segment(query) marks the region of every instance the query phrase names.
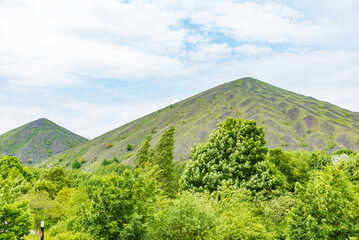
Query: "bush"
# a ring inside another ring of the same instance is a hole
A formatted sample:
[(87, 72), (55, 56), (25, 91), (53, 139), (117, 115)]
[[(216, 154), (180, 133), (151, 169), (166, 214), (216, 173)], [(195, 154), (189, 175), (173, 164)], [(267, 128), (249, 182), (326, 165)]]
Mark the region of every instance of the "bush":
[(77, 160), (75, 160), (72, 164), (72, 168), (74, 169), (78, 169), (81, 168), (81, 163)]
[(151, 239), (156, 239), (160, 240), (164, 239), (179, 240), (199, 240), (204, 239), (215, 225), (215, 216), (214, 211), (209, 202), (205, 197), (199, 194), (193, 194), (186, 192), (184, 192), (179, 199), (169, 203), (167, 201), (164, 207), (160, 212), (155, 222), (152, 226)]
[(80, 164), (82, 165), (83, 164), (87, 161), (86, 159), (82, 157), (80, 160)]
[(108, 142), (106, 146), (106, 148), (110, 148), (114, 146), (113, 143), (109, 142)]
[(296, 203), (289, 213), (287, 235), (288, 239), (349, 239), (359, 234), (359, 200), (358, 193), (354, 190), (353, 186), (342, 171), (333, 164), (323, 171), (318, 173), (313, 180), (304, 187), (298, 184), (296, 187)]
[(127, 153), (125, 156), (125, 159), (127, 159), (133, 156), (133, 153), (129, 152), (131, 153)]
[(133, 147), (132, 146), (131, 144), (127, 144), (127, 148), (126, 146), (127, 151), (131, 151)]
[(218, 201), (216, 201), (216, 211), (218, 218), (216, 227), (212, 231), (208, 239), (215, 240), (244, 239), (276, 239), (275, 234), (271, 229), (271, 224), (268, 224), (265, 218), (257, 214), (258, 210), (256, 206), (252, 203), (251, 192), (245, 189), (238, 189), (232, 186), (228, 186), (226, 182), (216, 194), (215, 196)]
[(102, 162), (102, 165), (106, 166), (107, 165), (111, 164), (111, 161), (106, 159), (105, 158)]

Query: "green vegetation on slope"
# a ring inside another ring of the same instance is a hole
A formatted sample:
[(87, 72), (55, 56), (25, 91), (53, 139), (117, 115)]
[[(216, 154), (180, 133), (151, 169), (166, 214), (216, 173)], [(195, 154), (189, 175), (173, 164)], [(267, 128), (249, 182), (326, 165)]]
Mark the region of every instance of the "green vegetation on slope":
[[(156, 144), (163, 133), (172, 126), (176, 127), (174, 155), (174, 160), (183, 160), (187, 159), (194, 144), (205, 142), (209, 135), (219, 122), (223, 122), (226, 117), (239, 117), (246, 120), (256, 120), (260, 126), (265, 126), (267, 147), (272, 148), (279, 147), (284, 150), (322, 150), (330, 153), (340, 149), (359, 150), (359, 113), (354, 113), (328, 103), (278, 88), (252, 78), (243, 78), (216, 87), (162, 109), (104, 134), (82, 145), (51, 158), (44, 166), (65, 165), (70, 166), (73, 161), (83, 158), (87, 161), (82, 167), (89, 171), (96, 162), (115, 157), (128, 163), (132, 163), (140, 146), (148, 135), (153, 134), (152, 145)], [(131, 151), (127, 150), (128, 143), (132, 146)], [(111, 147), (106, 146), (111, 142)]]
[(86, 139), (67, 130), (54, 123), (47, 119), (42, 118), (10, 131), (0, 136), (0, 154), (4, 154), (18, 157), (23, 163), (30, 163), (41, 161), (69, 149), (79, 145), (87, 141)]
[[(229, 118), (211, 134), (209, 141), (192, 149), (193, 157), (182, 175), (183, 180), (158, 178), (155, 173), (163, 161), (151, 164), (146, 160), (136, 169), (122, 164), (115, 158), (91, 173), (57, 167), (41, 169), (22, 167), (17, 157), (0, 156), (0, 215), (1, 223), (0, 238), (6, 240), (19, 239), (31, 229), (36, 229), (40, 220), (44, 220), (46, 228), (46, 239), (75, 240), (113, 240), (117, 239), (180, 240), (283, 239), (356, 239), (359, 232), (359, 196), (358, 192), (359, 154), (349, 150), (337, 151), (331, 155), (325, 152), (291, 151), (283, 152), (280, 148), (270, 150), (268, 155), (263, 139), (265, 133), (255, 122)], [(179, 191), (173, 183), (174, 197), (161, 190), (164, 182), (169, 180), (178, 183), (184, 191)], [(166, 149), (173, 144), (173, 128), (161, 137), (160, 144)], [(216, 188), (210, 191), (201, 191), (197, 185), (205, 185), (212, 178), (216, 180), (219, 175), (221, 179)], [(171, 155), (168, 151), (162, 152), (149, 150), (151, 160)], [(280, 189), (269, 187), (267, 179), (276, 179), (281, 181)], [(239, 163), (240, 167), (232, 174), (232, 161)], [(141, 149), (147, 152), (148, 141)], [(255, 168), (263, 163), (268, 167)], [(211, 160), (214, 164), (204, 164)], [(187, 174), (192, 171), (196, 176)]]

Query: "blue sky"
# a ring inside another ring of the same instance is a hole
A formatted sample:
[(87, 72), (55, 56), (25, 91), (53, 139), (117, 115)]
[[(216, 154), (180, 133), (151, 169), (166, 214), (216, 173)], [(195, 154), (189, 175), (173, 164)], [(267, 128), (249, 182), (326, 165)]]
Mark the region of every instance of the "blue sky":
[(0, 130), (0, 134), (41, 117), (45, 117), (85, 137), (92, 138), (151, 112), (217, 85), (246, 76), (254, 77), (279, 87), (332, 103), (353, 111), (359, 111), (359, 25), (359, 2), (354, 0), (335, 1), (331, 0), (267, 1), (202, 0), (145, 0), (123, 1), (108, 0), (96, 1), (90, 0), (64, 1), (46, 0), (0, 0)]

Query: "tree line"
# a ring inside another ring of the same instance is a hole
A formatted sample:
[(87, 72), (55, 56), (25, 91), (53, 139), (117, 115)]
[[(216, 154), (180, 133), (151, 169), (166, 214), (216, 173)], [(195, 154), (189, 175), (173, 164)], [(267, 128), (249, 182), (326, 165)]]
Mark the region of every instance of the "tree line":
[(359, 169), (359, 154), (349, 150), (340, 150), (332, 154), (319, 151), (283, 151), (279, 148), (271, 149), (266, 148), (264, 128), (258, 127), (256, 121), (244, 121), (240, 119), (228, 118), (211, 133), (207, 142), (195, 145), (188, 160), (184, 162), (173, 162), (173, 156), (175, 127), (169, 128), (155, 146), (151, 146), (152, 135), (148, 136), (136, 154), (134, 166), (125, 165), (116, 159), (108, 160), (91, 172), (84, 172), (79, 169), (66, 169), (59, 166), (43, 169), (22, 166), (16, 157), (0, 156), (0, 240), (23, 239), (32, 228), (37, 231), (40, 221), (45, 221), (47, 229), (47, 239), (80, 239), (84, 240), (101, 239), (125, 239), (137, 240), (154, 239), (215, 240), (256, 239), (355, 239), (359, 232), (359, 197), (358, 193)]

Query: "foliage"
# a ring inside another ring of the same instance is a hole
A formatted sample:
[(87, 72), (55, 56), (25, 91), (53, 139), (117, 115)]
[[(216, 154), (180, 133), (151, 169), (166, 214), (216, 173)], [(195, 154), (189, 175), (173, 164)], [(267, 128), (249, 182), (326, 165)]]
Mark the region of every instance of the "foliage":
[(127, 144), (126, 149), (127, 151), (131, 151), (133, 147), (132, 146), (131, 144)]
[(81, 165), (87, 162), (87, 161), (83, 156), (80, 160), (80, 163)]
[(147, 234), (146, 230), (152, 219), (153, 208), (156, 197), (156, 185), (154, 179), (145, 179), (141, 177), (139, 171), (133, 171), (125, 170), (122, 176), (110, 175), (103, 178), (101, 186), (91, 197), (91, 206), (89, 212), (85, 212), (81, 223), (84, 231), (89, 233), (97, 239), (106, 239), (110, 240), (119, 239), (145, 239)]
[(81, 168), (81, 163), (77, 160), (75, 160), (72, 164), (72, 168), (74, 169), (78, 169)]
[(6, 179), (8, 176), (9, 172), (15, 168), (21, 173), (26, 181), (31, 182), (32, 178), (32, 175), (28, 169), (23, 167), (17, 157), (13, 157), (2, 155), (4, 156), (0, 156), (0, 177), (1, 175), (3, 179)]
[(183, 192), (179, 199), (167, 201), (158, 214), (155, 222), (152, 227), (151, 239), (166, 240), (199, 240), (204, 239), (209, 235), (210, 231), (215, 225), (215, 212), (209, 200), (205, 195), (198, 194), (194, 194), (187, 192)]
[(35, 224), (36, 231), (38, 228), (41, 220), (42, 221), (46, 221), (47, 226), (51, 226), (61, 219), (62, 214), (60, 210), (58, 202), (50, 198), (48, 194), (42, 191), (37, 193), (32, 192), (22, 197), (21, 196), (21, 200), (27, 200), (29, 204), (29, 208), (33, 217)]
[(157, 145), (152, 149), (149, 148), (151, 147), (150, 142), (153, 136), (148, 136), (143, 144), (136, 154), (135, 163), (135, 168), (141, 169), (141, 171), (150, 171), (154, 169), (156, 170), (155, 173), (156, 179), (161, 187), (161, 188), (166, 195), (173, 198), (176, 194), (177, 190), (177, 186), (176, 175), (174, 167), (173, 158), (174, 142), (174, 138), (175, 128), (171, 127), (166, 131), (162, 135)]
[(12, 179), (3, 180), (0, 176), (0, 240), (10, 240), (23, 239), (24, 236), (28, 234), (31, 224), (31, 217), (29, 212), (27, 203), (25, 202), (14, 203), (13, 198), (10, 191)]
[(343, 154), (350, 155), (354, 153), (352, 150), (348, 149), (341, 149), (336, 151), (331, 154), (332, 156), (335, 155), (341, 155)]
[(309, 165), (311, 169), (318, 170), (322, 170), (323, 168), (331, 163), (331, 159), (330, 154), (319, 151), (315, 151), (311, 153), (311, 156), (309, 161)]
[(150, 153), (150, 162), (158, 166), (158, 171), (156, 179), (161, 185), (161, 187), (165, 194), (171, 197), (175, 196), (177, 189), (175, 178), (174, 165), (173, 160), (174, 140), (175, 128), (171, 127), (166, 131), (162, 135), (158, 143)]
[(212, 203), (216, 210), (217, 222), (216, 227), (212, 229), (211, 233), (208, 238), (212, 240), (251, 239), (274, 239), (275, 234), (272, 230), (271, 225), (266, 223), (266, 219), (258, 214), (258, 207), (254, 204), (251, 192), (243, 188), (239, 189), (232, 185), (229, 185), (229, 182), (225, 182), (218, 190), (212, 194), (213, 198)]
[(63, 187), (67, 186), (71, 183), (70, 179), (66, 176), (65, 169), (62, 167), (60, 167), (56, 166), (45, 171), (41, 177), (41, 179), (44, 179), (52, 182), (55, 186), (57, 191), (61, 190)]
[(306, 155), (300, 152), (290, 152), (284, 153), (280, 148), (270, 149), (268, 158), (270, 162), (274, 163), (280, 172), (286, 177), (287, 185), (287, 189), (294, 192), (294, 187), (297, 182), (304, 184), (309, 180), (310, 176), (310, 169)]
[(144, 166), (144, 163), (149, 161), (150, 151), (150, 147), (151, 147), (150, 143), (152, 139), (152, 135), (148, 135), (150, 136), (147, 136), (144, 143), (138, 151), (137, 150), (136, 157), (134, 163), (135, 164), (135, 168), (139, 168)]
[(114, 146), (112, 142), (108, 142), (106, 145), (106, 148), (110, 148)]
[(323, 172), (319, 172), (312, 181), (309, 182), (305, 188), (298, 184), (296, 190), (296, 197), (297, 201), (295, 205), (290, 211), (288, 218), (288, 226), (287, 235), (289, 239), (347, 239), (358, 235), (359, 231), (359, 202), (358, 193), (355, 192), (352, 185), (346, 177), (343, 171), (334, 165), (330, 165)]
[(216, 191), (223, 181), (229, 181), (229, 183), (238, 186), (244, 186), (255, 191), (260, 190), (270, 190), (275, 188), (278, 183), (276, 179), (271, 176), (271, 170), (269, 166), (265, 161), (267, 150), (264, 138), (265, 134), (262, 127), (257, 127), (256, 121), (242, 121), (241, 119), (227, 118), (224, 123), (218, 124), (218, 130), (213, 131), (208, 142), (194, 146), (191, 154), (192, 158), (189, 162), (183, 176), (182, 185), (183, 189), (192, 189), (196, 191), (202, 191), (207, 190), (211, 192)]

